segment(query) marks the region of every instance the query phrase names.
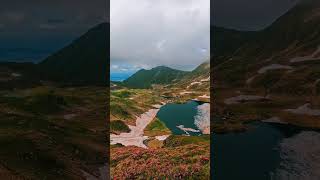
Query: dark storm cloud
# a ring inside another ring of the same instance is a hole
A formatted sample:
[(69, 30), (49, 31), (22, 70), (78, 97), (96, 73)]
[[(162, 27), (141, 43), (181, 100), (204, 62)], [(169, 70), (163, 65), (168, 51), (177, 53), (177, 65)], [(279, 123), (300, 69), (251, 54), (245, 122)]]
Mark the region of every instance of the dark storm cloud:
[(91, 26), (106, 20), (109, 13), (107, 11), (107, 2), (103, 0), (66, 0), (50, 0), (44, 1), (30, 0), (26, 1), (16, 0), (9, 0), (1, 2), (0, 11), (0, 16), (1, 24), (3, 24), (8, 28), (30, 29), (37, 30), (37, 26), (42, 23), (54, 23), (58, 24), (63, 23), (69, 24), (75, 30), (79, 28), (83, 30), (84, 27)]
[[(108, 1), (104, 0), (30, 0), (26, 1), (18, 0), (2, 0), (0, 4), (0, 48), (8, 49), (23, 49), (27, 48), (34, 49), (42, 49), (39, 51), (43, 53), (43, 49), (54, 51), (61, 48), (74, 39), (78, 37), (89, 29), (98, 24), (103, 22), (108, 21), (109, 11)], [(11, 57), (14, 58), (23, 58), (24, 52), (18, 53)], [(11, 58), (5, 55), (6, 59), (0, 53), (0, 60), (4, 60)], [(34, 56), (38, 58), (40, 56)], [(46, 56), (46, 54), (41, 56)]]
[(277, 18), (283, 14), (295, 4), (298, 0), (214, 0), (211, 5), (211, 9), (213, 12), (213, 18), (211, 18), (211, 24), (226, 27), (243, 30), (258, 30), (263, 28), (269, 25)]

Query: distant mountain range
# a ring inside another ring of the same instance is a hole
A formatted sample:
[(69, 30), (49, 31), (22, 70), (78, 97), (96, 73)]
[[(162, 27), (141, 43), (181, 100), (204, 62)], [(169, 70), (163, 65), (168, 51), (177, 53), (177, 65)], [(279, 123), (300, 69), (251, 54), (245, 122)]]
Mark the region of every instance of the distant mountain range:
[[(26, 72), (31, 73), (33, 78), (41, 80), (47, 80), (65, 84), (81, 84), (90, 85), (94, 84), (105, 85), (109, 82), (108, 74), (109, 42), (109, 23), (102, 23), (91, 29), (83, 35), (65, 47), (49, 56), (39, 63), (27, 69), (23, 72), (21, 77), (23, 77)], [(117, 83), (117, 84), (131, 88), (150, 88), (154, 84), (158, 84), (167, 85), (171, 84), (182, 85), (187, 82), (193, 83), (192, 81), (204, 79), (210, 77), (210, 63), (206, 62), (191, 72), (182, 71), (163, 66), (159, 66), (149, 70), (142, 69), (137, 72), (121, 83)], [(0, 64), (9, 68), (13, 68), (18, 67), (15, 65), (9, 65), (5, 63)], [(21, 69), (12, 69), (12, 72), (21, 72)], [(31, 63), (28, 67), (32, 65)]]
[[(210, 77), (210, 63), (211, 62), (207, 61), (202, 64), (198, 66), (195, 70), (188, 72), (174, 69), (164, 66), (160, 66), (153, 68), (149, 70), (142, 69), (137, 72), (127, 79), (121, 85), (131, 88), (150, 88), (153, 84), (170, 85), (175, 86), (186, 87), (191, 84), (197, 82), (203, 82)], [(209, 88), (209, 82), (205, 87)]]
[(178, 80), (188, 73), (189, 72), (174, 69), (164, 66), (159, 66), (148, 70), (142, 69), (140, 70), (124, 81), (123, 80), (123, 85), (132, 88), (150, 88), (152, 84), (168, 84)]

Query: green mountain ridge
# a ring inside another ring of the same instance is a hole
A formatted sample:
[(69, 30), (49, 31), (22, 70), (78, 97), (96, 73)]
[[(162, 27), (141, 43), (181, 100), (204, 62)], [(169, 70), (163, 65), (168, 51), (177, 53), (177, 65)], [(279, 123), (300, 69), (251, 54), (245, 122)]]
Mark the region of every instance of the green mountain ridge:
[(189, 73), (187, 74), (177, 82), (172, 85), (172, 86), (177, 87), (184, 88), (192, 90), (201, 90), (205, 92), (209, 91), (210, 87), (210, 61), (208, 60), (198, 66), (193, 70)]
[(183, 71), (164, 66), (158, 66), (149, 70), (142, 69), (138, 71), (126, 80), (121, 83), (116, 84), (121, 85), (131, 88), (151, 88), (152, 85), (155, 84), (165, 85), (175, 87), (180, 87), (187, 86), (193, 83), (199, 82), (195, 88), (201, 89), (209, 89), (210, 85), (209, 80), (210, 82), (210, 61), (208, 60), (198, 66), (192, 71)]
[(127, 80), (123, 81), (123, 85), (132, 88), (149, 88), (154, 84), (169, 84), (180, 79), (185, 75), (189, 73), (189, 72), (174, 69), (164, 66), (159, 66), (148, 70), (142, 69), (138, 71), (130, 77)]

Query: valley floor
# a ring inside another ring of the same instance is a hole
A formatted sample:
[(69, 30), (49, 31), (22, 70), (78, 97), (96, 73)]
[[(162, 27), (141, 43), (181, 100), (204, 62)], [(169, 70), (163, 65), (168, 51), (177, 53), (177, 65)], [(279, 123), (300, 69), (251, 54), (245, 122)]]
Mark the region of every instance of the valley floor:
[(163, 104), (172, 103), (183, 103), (191, 99), (195, 99), (205, 94), (204, 92), (181, 93), (185, 90), (172, 90), (168, 88), (158, 89), (133, 89), (122, 88), (111, 91), (110, 103), (111, 129), (111, 177), (118, 179), (139, 179), (152, 178), (159, 179), (168, 177), (181, 178), (186, 178), (209, 179), (210, 169), (210, 135), (194, 136), (189, 136), (173, 135), (167, 127), (161, 121), (156, 118), (157, 113)]

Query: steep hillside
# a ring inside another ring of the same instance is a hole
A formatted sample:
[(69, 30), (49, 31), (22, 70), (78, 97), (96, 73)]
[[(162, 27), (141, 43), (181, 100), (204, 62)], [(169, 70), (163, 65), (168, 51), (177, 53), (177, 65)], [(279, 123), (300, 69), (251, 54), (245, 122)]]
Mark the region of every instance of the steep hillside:
[(185, 75), (182, 79), (177, 82), (178, 83), (173, 84), (173, 87), (178, 87), (182, 88), (186, 90), (193, 90), (191, 91), (197, 90), (201, 90), (205, 92), (209, 92), (210, 84), (210, 62), (208, 59), (207, 61), (198, 66), (198, 67), (189, 73)]
[(150, 88), (152, 84), (168, 84), (177, 81), (187, 74), (187, 72), (178, 70), (163, 66), (159, 66), (148, 70), (142, 69), (137, 72), (133, 75), (123, 82), (124, 85), (131, 88)]
[[(232, 84), (236, 84), (243, 83), (261, 68), (268, 65), (275, 64), (287, 65), (306, 64), (302, 61), (294, 61), (295, 58), (313, 56), (311, 59), (319, 56), (320, 55), (317, 51), (318, 47), (320, 44), (320, 17), (319, 13), (320, 3), (316, 1), (305, 0), (300, 3), (278, 19), (270, 26), (262, 31), (256, 32), (254, 38), (250, 39), (244, 44), (238, 47), (237, 53), (229, 53), (229, 56), (224, 57), (223, 64), (217, 65), (215, 69), (217, 81), (223, 80), (225, 82)], [(219, 54), (214, 59), (220, 59)], [(301, 69), (301, 66), (296, 68)]]
[[(250, 39), (244, 44), (238, 47), (238, 51), (222, 56), (215, 56), (214, 59), (220, 59), (221, 63), (217, 64), (214, 68), (215, 83), (216, 91), (220, 93), (216, 98), (216, 114), (223, 114), (228, 121), (240, 129), (244, 128), (238, 122), (253, 120), (268, 120), (289, 123), (301, 126), (316, 128), (320, 128), (318, 111), (320, 112), (319, 100), (320, 88), (320, 12), (320, 2), (315, 0), (303, 0), (265, 29), (255, 33), (254, 38)], [(227, 126), (225, 121), (222, 126), (233, 129), (234, 126)]]
[(57, 52), (53, 54), (40, 63), (39, 64), (40, 68), (49, 75), (50, 79), (73, 83), (105, 84), (108, 79), (106, 78), (107, 74), (107, 69), (109, 53), (109, 23), (103, 23), (91, 29), (86, 33), (79, 38), (74, 41), (69, 45)]
[(223, 27), (212, 26), (210, 32), (211, 30), (211, 34), (213, 34), (213, 40), (211, 45), (212, 49), (213, 55), (220, 58), (212, 62), (216, 65), (222, 62), (218, 60), (223, 60), (223, 58), (221, 58), (222, 57), (227, 56), (234, 53), (235, 52), (247, 42), (251, 39), (253, 39), (256, 35), (256, 33), (252, 31), (251, 32), (234, 30), (232, 29), (223, 28)]

